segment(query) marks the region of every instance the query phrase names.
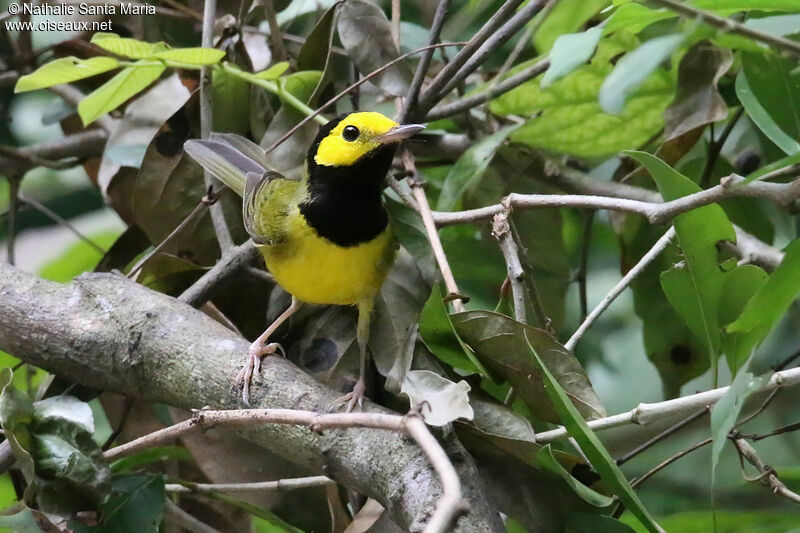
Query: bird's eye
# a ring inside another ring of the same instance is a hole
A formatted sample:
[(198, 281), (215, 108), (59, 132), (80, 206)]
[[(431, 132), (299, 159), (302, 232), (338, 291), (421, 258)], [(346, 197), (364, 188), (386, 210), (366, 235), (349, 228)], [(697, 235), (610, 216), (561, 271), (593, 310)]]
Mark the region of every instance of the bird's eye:
[(347, 125), (344, 129), (342, 133), (343, 138), (349, 142), (355, 141), (359, 137), (360, 133), (359, 129), (356, 127), (351, 125)]

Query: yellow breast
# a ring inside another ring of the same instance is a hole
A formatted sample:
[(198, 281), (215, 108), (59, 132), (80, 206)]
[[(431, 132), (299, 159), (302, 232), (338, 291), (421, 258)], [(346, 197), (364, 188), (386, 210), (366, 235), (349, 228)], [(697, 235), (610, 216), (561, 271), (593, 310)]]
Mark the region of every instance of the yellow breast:
[(268, 268), (279, 285), (299, 300), (310, 303), (321, 304), (354, 305), (373, 298), (383, 283), (394, 259), (395, 245), (389, 227), (371, 241), (352, 247), (341, 247), (319, 236), (306, 222), (296, 206), (288, 218), (287, 239), (277, 245), (260, 247)]

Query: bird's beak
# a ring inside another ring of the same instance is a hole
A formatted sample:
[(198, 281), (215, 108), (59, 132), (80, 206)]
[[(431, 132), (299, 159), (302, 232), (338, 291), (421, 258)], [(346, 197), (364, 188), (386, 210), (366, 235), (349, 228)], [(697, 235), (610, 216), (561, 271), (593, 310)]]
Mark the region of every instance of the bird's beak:
[(374, 139), (379, 143), (384, 144), (399, 142), (412, 136), (425, 128), (425, 125), (415, 124), (405, 124), (396, 126), (386, 133), (378, 136)]

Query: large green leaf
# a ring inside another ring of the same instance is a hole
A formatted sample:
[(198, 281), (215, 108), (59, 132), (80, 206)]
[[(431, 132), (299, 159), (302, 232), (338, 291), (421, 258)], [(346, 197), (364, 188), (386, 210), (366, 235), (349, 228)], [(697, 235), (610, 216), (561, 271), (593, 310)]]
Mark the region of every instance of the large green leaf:
[(575, 357), (571, 354), (545, 331), (531, 327), (499, 314), (487, 311), (468, 311), (451, 315), (452, 322), (458, 334), (474, 351), (483, 364), (506, 379), (537, 418), (555, 423), (559, 420), (557, 412), (544, 393), (545, 385), (543, 374), (526, 348), (526, 333), (582, 416), (588, 419), (605, 417), (605, 411), (591, 384), (585, 371)]
[(117, 108), (127, 100), (137, 94), (148, 86), (162, 74), (166, 68), (164, 64), (155, 62), (142, 61), (121, 71), (110, 80), (84, 98), (78, 105), (78, 111), (84, 125), (88, 125), (99, 117)]
[(527, 344), (533, 360), (540, 370), (545, 384), (545, 390), (561, 421), (569, 433), (576, 441), (599, 475), (614, 491), (634, 516), (652, 533), (663, 533), (663, 529), (654, 521), (616, 463), (597, 436), (590, 428), (568, 394), (550, 370), (543, 358), (547, 355), (536, 346), (538, 340), (531, 336), (529, 331), (525, 331), (521, 334)]
[(157, 58), (189, 65), (206, 66), (217, 64), (225, 55), (224, 51), (212, 48), (192, 47), (194, 48), (184, 48), (167, 50), (156, 53), (152, 56)]
[(91, 43), (105, 50), (117, 55), (135, 59), (141, 59), (151, 57), (155, 54), (167, 50), (168, 46), (164, 42), (150, 43), (130, 38), (123, 38), (116, 34), (112, 33), (97, 32), (92, 36)]
[(66, 57), (50, 61), (39, 68), (33, 73), (20, 77), (15, 87), (15, 93), (24, 92), (75, 81), (103, 73), (118, 67), (119, 63), (116, 59), (108, 57), (95, 57), (88, 59), (79, 59), (75, 57)]
[[(739, 317), (745, 307), (767, 280), (767, 273), (762, 269), (754, 265), (741, 265), (726, 274), (720, 301), (720, 325), (729, 324)], [(748, 345), (749, 338), (748, 332), (742, 333), (737, 332), (723, 331), (722, 338), (722, 345), (729, 367), (734, 375), (742, 367), (749, 357), (753, 347)]]
[(787, 154), (794, 154), (800, 151), (800, 144), (797, 140), (800, 136), (800, 75), (796, 71), (796, 61), (775, 55), (746, 52), (742, 54), (742, 70), (736, 81), (736, 89), (737, 95), (751, 118), (767, 137)]
[[(721, 241), (736, 242), (735, 230), (721, 207), (717, 205), (708, 205), (677, 216), (673, 221), (684, 261), (662, 274), (661, 282), (668, 299), (700, 341), (707, 347), (715, 382), (717, 361), (721, 348), (719, 316), (719, 304), (725, 273), (721, 270), (718, 258), (717, 244)], [(670, 167), (658, 158), (644, 152), (628, 152), (631, 156), (648, 169), (665, 200), (672, 200), (701, 190), (696, 184)]]
[(800, 1), (796, 0), (770, 0), (766, 2), (763, 0), (693, 0), (688, 2), (695, 7), (705, 10), (710, 10), (720, 14), (728, 15), (744, 11), (756, 10), (763, 11), (780, 11), (795, 12), (800, 11)]
[[(500, 115), (519, 115), (529, 119), (523, 126), (510, 135), (511, 140), (538, 148), (585, 157), (600, 157), (614, 154), (621, 150), (639, 147), (646, 142), (664, 126), (663, 113), (672, 98), (675, 83), (674, 74), (658, 68), (639, 88), (628, 96), (626, 105), (619, 115), (605, 114), (598, 101), (598, 95), (604, 80), (614, 68), (610, 60), (636, 47), (639, 41), (624, 31), (602, 38), (591, 63), (580, 68), (545, 89), (540, 88), (538, 78), (525, 83), (490, 102), (491, 111)], [(532, 60), (512, 69), (511, 74), (535, 61)]]
[(796, 240), (787, 247), (783, 260), (778, 267), (747, 302), (741, 314), (737, 319), (725, 327), (725, 331), (731, 334), (738, 334), (737, 353), (738, 360), (746, 359), (756, 347), (762, 343), (772, 329), (776, 326), (800, 292), (800, 240)]

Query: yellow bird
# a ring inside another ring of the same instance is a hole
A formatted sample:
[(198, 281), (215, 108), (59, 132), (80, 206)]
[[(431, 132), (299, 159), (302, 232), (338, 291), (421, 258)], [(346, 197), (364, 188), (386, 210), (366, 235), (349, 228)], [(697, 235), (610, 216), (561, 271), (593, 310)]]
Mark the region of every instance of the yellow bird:
[(261, 147), (240, 136), (214, 134), (207, 140), (188, 140), (184, 150), (202, 166), (243, 197), (243, 216), (246, 229), (258, 246), (275, 281), (292, 296), (292, 304), (250, 345), (246, 362), (235, 380), (242, 388), (244, 402), (248, 403), (250, 383), (254, 374), (259, 372), (261, 357), (282, 350), (279, 344), (269, 341), (270, 336), (305, 302), (315, 304), (354, 305), (358, 307), (357, 339), (360, 351), (360, 375), (353, 391), (344, 397), (348, 411), (361, 404), (365, 391), (365, 371), (370, 318), (374, 298), (384, 281), (395, 258), (397, 248), (381, 198), (385, 176), (389, 169), (398, 143), (422, 130), (424, 126), (416, 124), (401, 125), (377, 112), (353, 112), (332, 120), (322, 127), (307, 153), (305, 177), (299, 181), (288, 179), (269, 169)]

